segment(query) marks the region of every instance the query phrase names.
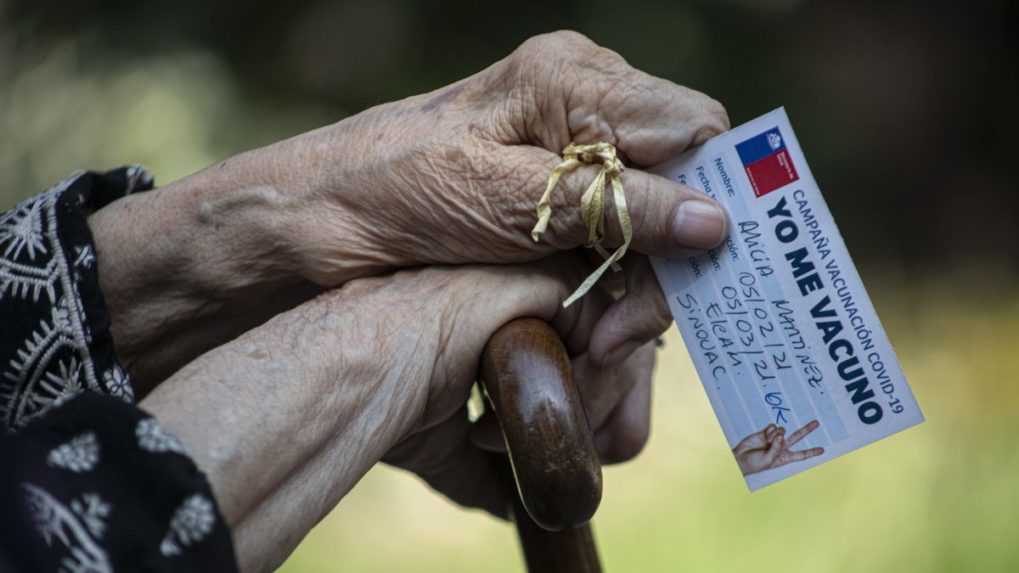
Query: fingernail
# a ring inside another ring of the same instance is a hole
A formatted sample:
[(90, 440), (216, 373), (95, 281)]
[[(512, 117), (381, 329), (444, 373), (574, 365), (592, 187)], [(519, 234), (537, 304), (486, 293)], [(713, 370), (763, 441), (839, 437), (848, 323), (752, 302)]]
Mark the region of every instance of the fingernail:
[(619, 365), (629, 357), (635, 350), (641, 346), (641, 343), (637, 341), (626, 341), (614, 350), (608, 352), (602, 360), (602, 367), (613, 367)]
[(720, 207), (707, 201), (692, 199), (683, 202), (678, 208), (672, 230), (674, 239), (682, 245), (695, 248), (706, 249), (717, 246), (723, 239), (727, 228), (726, 215)]

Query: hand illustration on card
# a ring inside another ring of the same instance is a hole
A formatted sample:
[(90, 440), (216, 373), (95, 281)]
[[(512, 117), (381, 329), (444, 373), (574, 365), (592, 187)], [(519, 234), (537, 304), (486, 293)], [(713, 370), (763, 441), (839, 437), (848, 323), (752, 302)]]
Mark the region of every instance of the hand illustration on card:
[(822, 455), (824, 450), (821, 446), (799, 450), (791, 449), (800, 441), (820, 426), (818, 420), (812, 420), (789, 436), (785, 438), (785, 428), (770, 424), (764, 429), (742, 439), (732, 451), (744, 476)]
[(651, 261), (707, 395), (750, 490), (756, 490), (915, 425), (924, 419), (886, 334), (784, 110), (778, 109), (722, 134), (656, 168), (657, 173), (707, 194), (724, 205), (730, 220), (730, 233), (724, 244), (703, 254), (678, 253), (672, 258), (652, 257)]

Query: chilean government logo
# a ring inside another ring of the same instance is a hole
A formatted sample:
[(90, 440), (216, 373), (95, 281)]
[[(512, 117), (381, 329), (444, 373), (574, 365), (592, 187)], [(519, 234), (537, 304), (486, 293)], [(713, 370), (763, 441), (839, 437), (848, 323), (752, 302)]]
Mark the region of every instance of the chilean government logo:
[(756, 196), (760, 197), (794, 181), (798, 180), (798, 175), (783, 139), (777, 126), (756, 136), (737, 144), (736, 148)]

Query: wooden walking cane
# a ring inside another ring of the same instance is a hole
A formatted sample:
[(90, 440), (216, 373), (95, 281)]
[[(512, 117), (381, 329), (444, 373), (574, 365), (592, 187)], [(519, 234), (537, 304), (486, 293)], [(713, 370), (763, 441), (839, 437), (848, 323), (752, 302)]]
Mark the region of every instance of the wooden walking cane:
[(514, 495), (514, 518), (529, 573), (601, 573), (601, 567), (589, 521), (600, 503), (602, 488), (601, 468), (585, 412), (572, 377), (569, 358), (559, 336), (546, 322), (536, 319), (519, 319), (502, 326), (488, 342), (482, 360), (482, 383), (500, 424), (508, 453), (507, 475), (511, 471), (518, 495)]

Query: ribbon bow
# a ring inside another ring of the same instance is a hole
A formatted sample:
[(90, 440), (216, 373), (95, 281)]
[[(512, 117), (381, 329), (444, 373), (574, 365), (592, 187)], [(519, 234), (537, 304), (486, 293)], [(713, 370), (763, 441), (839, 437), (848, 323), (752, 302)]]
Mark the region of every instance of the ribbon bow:
[[(551, 197), (562, 175), (571, 172), (584, 164), (601, 164), (601, 170), (581, 197), (582, 216), (588, 231), (587, 247), (595, 249), (605, 260), (596, 270), (591, 273), (563, 303), (564, 309), (586, 294), (610, 267), (617, 272), (622, 269), (617, 263), (625, 254), (632, 239), (632, 226), (620, 177), (624, 167), (618, 157), (614, 146), (606, 142), (580, 145), (571, 143), (562, 152), (563, 160), (552, 170), (544, 193), (537, 206), (538, 221), (531, 232), (532, 239), (537, 243), (546, 229), (552, 214)], [(623, 237), (623, 244), (611, 254), (602, 247), (604, 232), (605, 187), (607, 182), (611, 185), (615, 207)]]

